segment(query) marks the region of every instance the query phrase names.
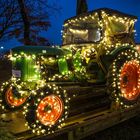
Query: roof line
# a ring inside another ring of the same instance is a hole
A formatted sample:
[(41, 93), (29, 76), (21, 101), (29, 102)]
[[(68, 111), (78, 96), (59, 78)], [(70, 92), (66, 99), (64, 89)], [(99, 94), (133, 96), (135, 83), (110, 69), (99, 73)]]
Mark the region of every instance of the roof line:
[(119, 14), (121, 16), (125, 16), (133, 19), (137, 19), (137, 16), (132, 15), (121, 12), (120, 11), (108, 8), (98, 8), (100, 9), (93, 10), (86, 13), (83, 13), (77, 16), (75, 16), (65, 20), (64, 22), (68, 22), (68, 21), (73, 19), (76, 18), (80, 17), (87, 16), (96, 12), (99, 13), (102, 11), (105, 11), (106, 13), (111, 15), (112, 14)]

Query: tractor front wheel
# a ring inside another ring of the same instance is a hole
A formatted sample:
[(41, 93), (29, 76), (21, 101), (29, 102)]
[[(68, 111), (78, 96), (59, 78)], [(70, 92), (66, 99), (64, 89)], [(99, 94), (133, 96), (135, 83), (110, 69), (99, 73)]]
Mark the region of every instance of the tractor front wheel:
[(26, 95), (26, 97), (22, 95), (16, 85), (10, 81), (5, 83), (4, 83), (2, 87), (1, 88), (1, 105), (2, 109), (13, 111), (17, 110), (23, 107), (23, 106), (26, 102), (28, 97)]
[(28, 127), (32, 129), (32, 132), (37, 134), (39, 134), (37, 135), (46, 133), (48, 134), (53, 132), (58, 129), (62, 127), (64, 122), (68, 115), (68, 104), (69, 100), (67, 96), (66, 91), (61, 88), (54, 85), (47, 85), (44, 87), (39, 89), (34, 92), (33, 101), (28, 103), (24, 108), (25, 109), (24, 114), (27, 121), (27, 123)]

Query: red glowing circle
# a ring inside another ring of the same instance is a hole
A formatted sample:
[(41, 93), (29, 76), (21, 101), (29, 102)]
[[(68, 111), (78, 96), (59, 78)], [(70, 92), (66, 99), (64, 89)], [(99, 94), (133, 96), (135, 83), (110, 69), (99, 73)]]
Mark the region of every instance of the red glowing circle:
[(63, 105), (62, 101), (58, 96), (54, 95), (51, 95), (47, 96), (41, 100), (37, 108), (37, 117), (40, 122), (44, 125), (46, 126), (53, 125), (56, 123), (61, 116), (63, 112)]
[(6, 99), (9, 105), (17, 107), (21, 106), (24, 102), (25, 104), (25, 102), (27, 98), (28, 97), (19, 98), (19, 99), (14, 97), (14, 93), (13, 92), (12, 87), (8, 88), (8, 90), (6, 92)]
[(120, 79), (120, 85), (121, 93), (124, 95), (122, 96), (128, 100), (135, 100), (139, 95), (139, 91), (140, 91), (139, 89), (140, 85), (139, 81), (140, 77), (140, 71), (139, 73), (140, 69), (139, 64), (137, 61), (133, 60), (130, 61), (124, 64), (121, 70)]

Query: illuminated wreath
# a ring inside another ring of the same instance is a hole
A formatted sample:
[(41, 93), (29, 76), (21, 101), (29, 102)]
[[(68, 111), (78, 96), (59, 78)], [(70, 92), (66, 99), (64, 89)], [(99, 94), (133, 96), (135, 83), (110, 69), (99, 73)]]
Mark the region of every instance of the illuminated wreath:
[(22, 91), (22, 87), (20, 85), (19, 81), (15, 81), (11, 79), (11, 80), (8, 81), (2, 84), (0, 92), (1, 96), (1, 100), (0, 104), (1, 108), (5, 110), (9, 110), (13, 111), (21, 108), (26, 102), (28, 97), (24, 95), (23, 94), (24, 91)]
[(33, 96), (33, 101), (29, 102), (24, 108), (24, 112), (23, 112), (27, 121), (26, 125), (33, 130), (31, 131), (39, 135), (42, 134), (48, 134), (52, 133), (63, 126), (64, 122), (68, 115), (68, 106), (69, 100), (67, 96), (66, 91), (61, 88), (54, 85), (49, 85), (48, 83), (45, 87), (41, 88), (40, 88), (33, 93), (34, 97)]
[(118, 54), (109, 69), (108, 75), (107, 78), (107, 84), (109, 95), (110, 93), (113, 99), (114, 100), (122, 106), (124, 107), (128, 107), (133, 105), (136, 104), (139, 98), (140, 92), (140, 62), (139, 55), (137, 51), (130, 48), (130, 49), (123, 50), (123, 51)]

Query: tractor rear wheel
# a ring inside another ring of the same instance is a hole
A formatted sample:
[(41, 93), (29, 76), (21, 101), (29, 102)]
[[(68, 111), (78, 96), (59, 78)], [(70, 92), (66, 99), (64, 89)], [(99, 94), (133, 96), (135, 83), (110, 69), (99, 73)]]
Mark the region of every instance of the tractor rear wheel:
[(33, 101), (28, 103), (24, 108), (25, 109), (24, 114), (27, 121), (26, 125), (27, 124), (29, 128), (31, 128), (33, 133), (41, 134), (48, 133), (46, 134), (52, 133), (56, 130), (62, 127), (63, 124), (68, 115), (68, 103), (69, 99), (67, 97), (66, 91), (61, 88), (54, 85), (47, 85), (43, 88), (41, 88), (37, 90), (34, 93)]
[(107, 83), (108, 93), (111, 94), (112, 99), (120, 105), (124, 107), (128, 107), (133, 105), (137, 103), (139, 98), (140, 92), (140, 64), (139, 55), (135, 50), (131, 49), (126, 49), (128, 50), (124, 50), (116, 56), (116, 58), (113, 62), (109, 69), (108, 75), (107, 78)]

